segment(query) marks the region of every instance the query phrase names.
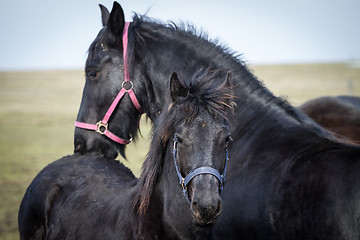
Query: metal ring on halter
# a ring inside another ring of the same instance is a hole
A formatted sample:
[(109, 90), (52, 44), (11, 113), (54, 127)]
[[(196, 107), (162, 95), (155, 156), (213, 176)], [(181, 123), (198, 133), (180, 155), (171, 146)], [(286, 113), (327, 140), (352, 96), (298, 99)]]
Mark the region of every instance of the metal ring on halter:
[[(122, 83), (122, 88), (123, 88), (128, 91), (128, 90), (133, 89), (133, 82), (131, 81), (125, 81), (123, 82)], [(130, 85), (130, 88), (126, 88), (123, 86), (127, 83), (130, 83), (131, 87)]]
[[(103, 135), (104, 135), (106, 130), (108, 130), (108, 123), (104, 124), (104, 123), (101, 122), (103, 121), (100, 121), (96, 123), (97, 129), (95, 131)], [(104, 130), (102, 131), (101, 129), (103, 128)]]

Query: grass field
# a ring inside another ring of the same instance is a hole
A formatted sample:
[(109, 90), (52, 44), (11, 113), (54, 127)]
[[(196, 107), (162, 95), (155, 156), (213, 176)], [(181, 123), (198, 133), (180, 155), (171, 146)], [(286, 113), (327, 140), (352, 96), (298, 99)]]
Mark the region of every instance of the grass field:
[[(0, 72), (0, 224), (0, 240), (8, 240), (19, 239), (17, 229), (17, 216), (18, 208), (26, 188), (39, 171), (49, 163), (65, 155), (73, 153), (73, 125), (80, 102), (84, 80), (83, 71), (46, 71), (44, 72)], [(269, 66), (250, 66), (254, 73), (275, 95), (285, 97), (294, 105), (298, 105), (309, 99), (321, 96), (332, 95), (345, 95), (350, 93), (354, 95), (360, 96), (360, 68), (349, 68), (347, 64), (337, 64), (285, 65)], [(135, 144), (131, 143), (127, 149), (128, 161), (119, 159), (132, 169), (135, 174), (139, 175), (142, 162), (147, 152), (149, 142), (148, 133), (151, 125), (145, 122), (144, 116), (141, 123), (143, 137)]]

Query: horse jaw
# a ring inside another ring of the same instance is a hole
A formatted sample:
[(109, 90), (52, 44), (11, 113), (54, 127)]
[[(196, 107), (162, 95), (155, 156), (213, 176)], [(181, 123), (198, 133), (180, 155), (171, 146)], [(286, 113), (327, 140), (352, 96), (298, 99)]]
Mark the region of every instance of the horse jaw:
[(109, 159), (116, 159), (119, 153), (126, 159), (125, 152), (125, 145), (118, 144), (114, 143), (107, 139), (102, 136), (97, 136), (97, 133), (81, 129), (75, 129), (75, 130), (74, 153), (82, 155), (90, 153), (98, 154), (105, 157)]

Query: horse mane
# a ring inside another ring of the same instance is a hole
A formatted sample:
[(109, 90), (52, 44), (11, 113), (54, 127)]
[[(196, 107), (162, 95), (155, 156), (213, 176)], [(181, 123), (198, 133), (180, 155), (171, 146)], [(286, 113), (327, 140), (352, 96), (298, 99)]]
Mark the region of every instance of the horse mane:
[(165, 22), (142, 15), (139, 15), (135, 13), (133, 17), (133, 22), (131, 25), (131, 29), (133, 37), (133, 43), (135, 42), (139, 45), (145, 45), (147, 39), (151, 39), (156, 40), (162, 37), (163, 35), (172, 36), (171, 39), (176, 39), (176, 41), (183, 41), (190, 46), (197, 46), (193, 50), (201, 53), (202, 56), (207, 59), (212, 59), (212, 62), (219, 63), (228, 68), (232, 73), (233, 88), (239, 87), (245, 92), (258, 95), (255, 99), (263, 101), (263, 105), (273, 105), (283, 110), (302, 125), (312, 129), (321, 136), (327, 138), (331, 138), (331, 134), (317, 125), (307, 116), (295, 108), (285, 99), (281, 97), (277, 97), (265, 86), (263, 82), (255, 77), (251, 69), (248, 68), (245, 61), (241, 58), (242, 54), (237, 53), (216, 39), (210, 39), (205, 31), (201, 29), (197, 29), (193, 24), (181, 22), (177, 24), (173, 22)]
[(150, 199), (153, 193), (162, 170), (163, 163), (168, 143), (171, 138), (175, 133), (175, 126), (193, 121), (200, 111), (207, 111), (216, 119), (224, 119), (225, 123), (229, 123), (229, 119), (232, 115), (233, 111), (233, 96), (231, 93), (231, 86), (226, 86), (214, 80), (220, 75), (218, 71), (213, 71), (208, 68), (202, 68), (194, 74), (192, 78), (188, 81), (184, 81), (183, 79), (179, 79), (188, 90), (187, 95), (166, 107), (154, 125), (152, 133), (152, 140), (149, 152), (142, 168), (142, 172), (138, 182), (138, 193), (134, 200), (134, 210), (141, 214), (145, 214), (150, 202)]
[(214, 56), (219, 58), (223, 58), (228, 59), (244, 66), (246, 65), (244, 60), (240, 57), (243, 55), (229, 48), (226, 44), (222, 43), (219, 39), (215, 38), (215, 39), (210, 38), (208, 33), (203, 29), (197, 27), (191, 23), (187, 22), (183, 22), (176, 23), (172, 21), (165, 22), (154, 18), (151, 18), (145, 15), (134, 13), (133, 17), (133, 21), (130, 28), (133, 32), (134, 37), (136, 43), (144, 45), (147, 38), (157, 40), (161, 35), (165, 34), (169, 35), (172, 34), (176, 34), (173, 38), (178, 39), (182, 39), (187, 42), (191, 45), (196, 46), (199, 52), (203, 52), (202, 49), (206, 49), (208, 51), (205, 51), (209, 58), (214, 58)]
[[(197, 53), (203, 59), (210, 59), (209, 64), (214, 63), (212, 67), (220, 69), (224, 66), (233, 74), (232, 83), (233, 87), (242, 92), (234, 94), (237, 96), (245, 93), (252, 96), (253, 100), (258, 101), (266, 108), (277, 111), (281, 114), (285, 113), (290, 117), (306, 128), (310, 129), (323, 138), (330, 139), (334, 139), (331, 133), (321, 127), (300, 111), (292, 106), (286, 99), (274, 96), (272, 92), (264, 86), (263, 82), (257, 79), (252, 72), (246, 65), (244, 60), (240, 58), (241, 54), (237, 54), (235, 51), (231, 51), (227, 46), (220, 44), (218, 40), (209, 39), (208, 34), (201, 29), (199, 30), (191, 24), (182, 22), (178, 24), (171, 22), (166, 23), (143, 15), (139, 15), (135, 13), (129, 29), (128, 58), (130, 79), (134, 74), (134, 69), (136, 58), (136, 49), (146, 46), (148, 40), (156, 41), (161, 39), (165, 36), (169, 37), (169, 40), (179, 42), (189, 45), (196, 56)], [(154, 108), (162, 106), (162, 102), (151, 102), (143, 101), (144, 109), (150, 109), (148, 117), (152, 118), (153, 112), (156, 113), (159, 109)], [(145, 86), (148, 92), (149, 99), (154, 99), (158, 101), (158, 99), (150, 97), (157, 95), (153, 90), (151, 81), (144, 81), (141, 83), (149, 86)], [(90, 47), (89, 52), (101, 39), (101, 34), (107, 32), (103, 29)], [(266, 115), (260, 111), (258, 117), (253, 117), (253, 120), (260, 121), (269, 114), (268, 109)], [(134, 140), (138, 130), (137, 126), (132, 126), (132, 133)], [(238, 97), (237, 102), (240, 107), (241, 100)]]

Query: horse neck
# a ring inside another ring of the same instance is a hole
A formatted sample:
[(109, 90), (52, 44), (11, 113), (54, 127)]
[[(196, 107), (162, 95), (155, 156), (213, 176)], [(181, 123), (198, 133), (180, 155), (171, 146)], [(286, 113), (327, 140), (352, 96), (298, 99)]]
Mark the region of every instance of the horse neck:
[(293, 162), (307, 152), (314, 152), (318, 146), (326, 142), (330, 144), (336, 144), (337, 141), (333, 135), (313, 122), (310, 118), (279, 98), (275, 97), (266, 104), (260, 101), (251, 103), (247, 105), (248, 111), (243, 111), (239, 110), (239, 116), (244, 118), (238, 122), (238, 127), (234, 130), (233, 137), (234, 141), (230, 147), (230, 159), (236, 159), (233, 161), (229, 161), (229, 176), (236, 172), (244, 166), (261, 166), (264, 168), (278, 166), (284, 163), (288, 163)]
[(264, 132), (271, 128), (276, 129), (280, 122), (284, 129), (287, 127), (295, 127), (312, 129), (322, 135), (326, 135), (324, 130), (322, 130), (300, 112), (281, 99), (276, 97), (266, 88), (262, 84), (247, 68), (242, 62), (231, 54), (225, 49), (189, 32), (146, 22), (139, 22), (139, 34), (142, 35), (135, 49), (136, 60), (138, 73), (144, 81), (145, 88), (148, 105), (144, 109), (153, 122), (159, 115), (163, 107), (169, 105), (169, 81), (171, 74), (175, 71), (185, 79), (191, 79), (192, 74), (204, 66), (211, 66), (215, 69), (219, 69), (225, 73), (231, 71), (231, 85), (233, 86), (236, 106), (231, 128), (234, 141), (256, 126), (262, 126), (255, 131), (260, 133), (262, 128)]
[(234, 89), (235, 100), (238, 106), (235, 112), (237, 119), (243, 119), (244, 116), (241, 108), (244, 103), (258, 101), (261, 105), (265, 101), (269, 101), (274, 98), (271, 92), (264, 88), (242, 61), (238, 59), (225, 48), (192, 33), (155, 24), (142, 22), (138, 28), (147, 33), (139, 32), (144, 36), (138, 39), (135, 50), (137, 73), (143, 81), (146, 91), (145, 95), (149, 104), (145, 110), (151, 119), (155, 120), (163, 108), (170, 99), (169, 92), (169, 80), (172, 73), (176, 72), (185, 79), (190, 79), (193, 74), (201, 68), (208, 67), (222, 71), (225, 79), (226, 72), (231, 72), (231, 84)]

